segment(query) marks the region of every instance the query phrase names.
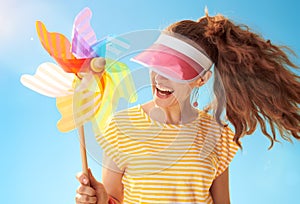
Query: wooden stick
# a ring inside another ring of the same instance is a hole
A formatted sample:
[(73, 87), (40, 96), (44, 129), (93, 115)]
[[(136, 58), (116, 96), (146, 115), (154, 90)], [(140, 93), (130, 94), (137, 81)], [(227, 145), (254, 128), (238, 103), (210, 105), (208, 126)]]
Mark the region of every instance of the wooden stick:
[(80, 148), (82, 163), (82, 169), (84, 174), (88, 175), (88, 166), (86, 152), (85, 138), (84, 131), (84, 127), (83, 125), (78, 128), (79, 132), (80, 140)]

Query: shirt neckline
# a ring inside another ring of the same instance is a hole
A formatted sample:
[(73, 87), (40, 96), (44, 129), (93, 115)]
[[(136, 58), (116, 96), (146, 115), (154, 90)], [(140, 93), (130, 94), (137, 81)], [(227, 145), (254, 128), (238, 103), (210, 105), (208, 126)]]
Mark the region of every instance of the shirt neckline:
[(141, 104), (139, 104), (138, 107), (139, 112), (143, 115), (144, 118), (153, 124), (155, 124), (163, 127), (176, 128), (188, 127), (196, 125), (200, 120), (201, 115), (201, 111), (199, 109), (198, 112), (198, 116), (195, 118), (196, 119), (187, 123), (181, 124), (183, 123), (176, 124), (166, 123), (160, 122), (151, 118), (143, 109)]

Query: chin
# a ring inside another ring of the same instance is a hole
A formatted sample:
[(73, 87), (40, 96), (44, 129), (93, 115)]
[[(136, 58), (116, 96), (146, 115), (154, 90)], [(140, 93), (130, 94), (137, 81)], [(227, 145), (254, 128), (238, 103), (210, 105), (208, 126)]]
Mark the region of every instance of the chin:
[(164, 108), (168, 107), (168, 105), (160, 101), (154, 100), (154, 103), (156, 107)]
[(153, 99), (155, 106), (157, 106), (164, 109), (170, 109), (170, 108), (175, 106), (174, 101), (167, 100), (163, 100), (158, 98), (154, 96), (154, 99)]

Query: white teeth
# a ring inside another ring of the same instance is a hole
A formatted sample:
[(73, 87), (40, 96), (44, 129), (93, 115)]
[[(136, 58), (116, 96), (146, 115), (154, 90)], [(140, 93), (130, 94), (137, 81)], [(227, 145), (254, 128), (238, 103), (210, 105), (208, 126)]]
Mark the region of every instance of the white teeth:
[(156, 85), (156, 89), (157, 88), (162, 91), (173, 92), (173, 90), (163, 87), (159, 85)]

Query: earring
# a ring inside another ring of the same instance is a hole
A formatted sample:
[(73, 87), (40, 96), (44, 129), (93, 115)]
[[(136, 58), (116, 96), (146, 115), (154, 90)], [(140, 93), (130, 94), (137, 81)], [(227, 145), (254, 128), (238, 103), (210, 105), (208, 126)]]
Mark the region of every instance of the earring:
[(198, 107), (198, 101), (197, 103), (199, 95), (198, 91), (199, 93), (199, 88), (198, 87), (196, 88), (193, 89), (192, 97), (192, 101), (191, 99), (192, 104), (194, 107)]

